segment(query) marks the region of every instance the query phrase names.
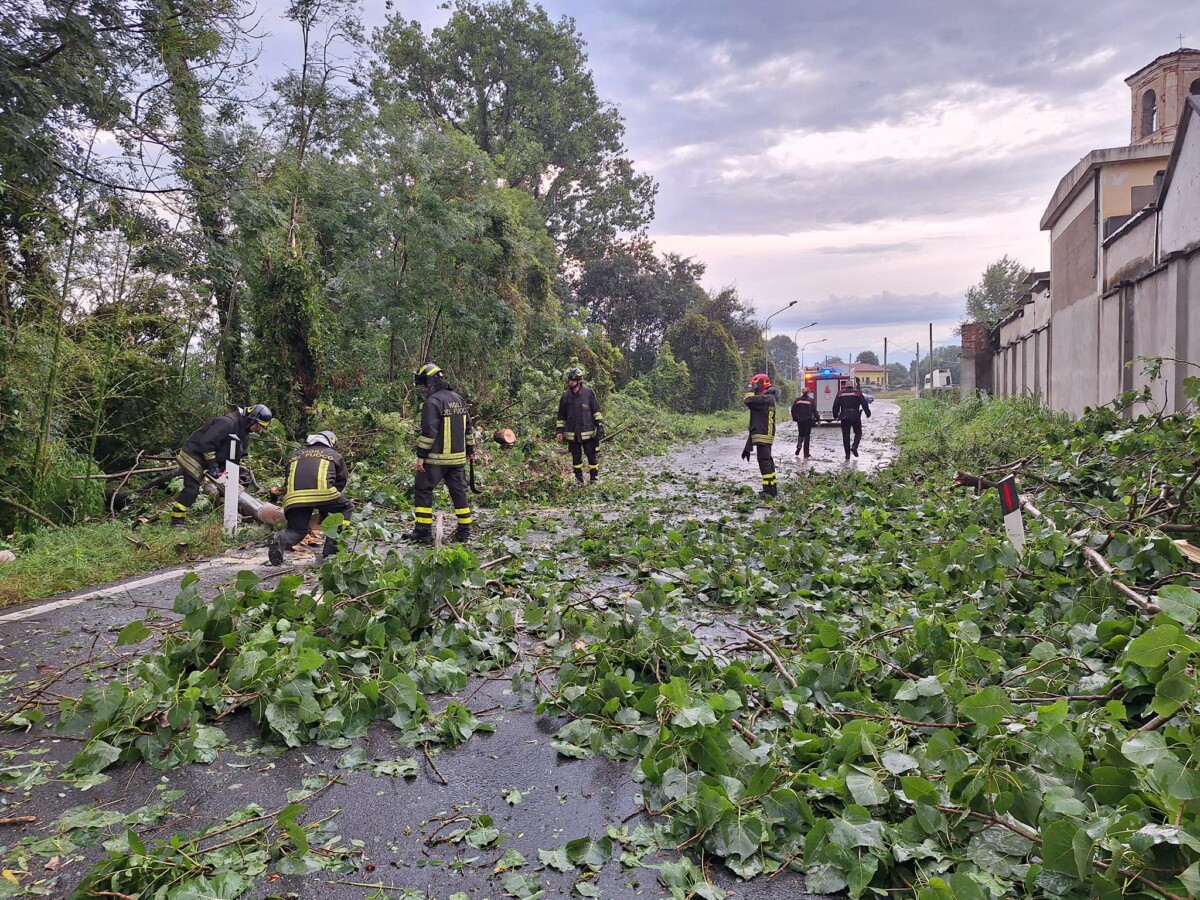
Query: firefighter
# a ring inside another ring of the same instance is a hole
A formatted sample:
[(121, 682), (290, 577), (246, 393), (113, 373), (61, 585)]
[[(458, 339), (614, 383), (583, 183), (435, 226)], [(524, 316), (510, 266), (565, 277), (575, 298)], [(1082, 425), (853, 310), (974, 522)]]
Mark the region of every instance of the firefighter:
[[(190, 436), (175, 458), (183, 472), (183, 486), (175, 501), (170, 515), (172, 527), (185, 529), (188, 511), (198, 495), (202, 477), (215, 481), (221, 476), (228, 462), (239, 463), (248, 453), (250, 435), (268, 427), (273, 418), (273, 413), (266, 405), (257, 404), (245, 409), (233, 406), (230, 413), (212, 419)], [(242, 483), (249, 483), (249, 472), (243, 472), (241, 478)]]
[[(329, 430), (307, 436), (306, 447), (293, 454), (288, 463), (286, 487), (283, 504), (287, 525), (267, 551), (270, 564), (277, 566), (282, 564), (284, 552), (288, 551), (308, 533), (312, 515), (316, 513), (320, 520), (331, 513), (341, 513), (348, 521), (354, 506), (343, 494), (348, 478), (347, 466), (337, 447), (337, 436)], [(337, 540), (326, 536), (322, 556), (331, 556), (337, 553)]]
[[(845, 452), (845, 457), (848, 461), (851, 456), (857, 457), (862, 434), (862, 412), (869, 418), (871, 414), (870, 407), (854, 378), (846, 382), (835, 398), (832, 409), (832, 416), (840, 421)], [(851, 430), (855, 435), (851, 444)]]
[(404, 536), (407, 540), (419, 543), (432, 543), (433, 491), (444, 479), (455, 509), (458, 524), (452, 539), (461, 543), (469, 540), (473, 521), (468, 498), (465, 468), (468, 461), (474, 461), (476, 454), (473, 427), (466, 402), (452, 387), (436, 364), (427, 362), (416, 371), (413, 381), (427, 394), (421, 414), (420, 434), (416, 443), (416, 469), (414, 487), (414, 530)]
[(773, 386), (768, 375), (761, 373), (753, 376), (748, 383), (743, 401), (750, 411), (749, 433), (742, 455), (743, 460), (749, 460), (752, 446), (756, 451), (763, 485), (761, 493), (769, 497), (777, 496), (776, 470), (772, 455), (772, 448), (775, 432), (776, 405), (779, 389)]
[(815, 416), (814, 402), (806, 389), (802, 389), (800, 396), (794, 400), (791, 410), (791, 416), (798, 428), (798, 434), (795, 455), (799, 456), (802, 452), (805, 459), (810, 458), (810, 438)]
[(560, 400), (556, 424), (556, 438), (557, 442), (567, 441), (571, 453), (575, 479), (580, 486), (584, 483), (583, 456), (587, 456), (590, 482), (595, 483), (598, 477), (597, 449), (605, 434), (602, 412), (594, 391), (583, 384), (584, 372), (580, 367), (572, 367), (566, 371), (567, 389)]

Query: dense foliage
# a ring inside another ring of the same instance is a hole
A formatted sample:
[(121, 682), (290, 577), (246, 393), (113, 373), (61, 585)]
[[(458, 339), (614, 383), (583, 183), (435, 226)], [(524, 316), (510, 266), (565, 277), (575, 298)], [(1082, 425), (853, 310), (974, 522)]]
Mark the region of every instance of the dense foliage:
[(292, 0), (283, 11), (296, 65), (268, 87), (250, 82), (254, 19), (245, 0), (132, 0), (90, 5), (56, 1), (5, 8), (0, 19), (0, 533), (84, 520), (104, 513), (103, 492), (88, 476), (123, 471), (142, 456), (163, 455), (227, 404), (268, 403), (291, 439), (318, 427), (318, 404), (411, 414), (411, 371), (435, 358), (484, 418), (523, 428), (529, 420), (496, 421), (554, 372), (581, 363), (602, 395), (654, 370), (667, 328), (696, 311), (713, 323), (691, 347), (687, 330), (676, 335), (673, 359), (697, 359), (714, 340), (727, 354), (702, 399), (683, 394), (680, 409), (719, 410), (734, 393), (762, 342), (747, 305), (731, 290), (711, 299), (699, 283), (705, 268), (700, 260), (656, 255), (644, 237), (657, 187), (625, 155), (622, 117), (597, 93), (575, 23), (522, 0), (457, 0), (444, 26), (429, 32), (397, 15), (367, 40), (352, 3)]

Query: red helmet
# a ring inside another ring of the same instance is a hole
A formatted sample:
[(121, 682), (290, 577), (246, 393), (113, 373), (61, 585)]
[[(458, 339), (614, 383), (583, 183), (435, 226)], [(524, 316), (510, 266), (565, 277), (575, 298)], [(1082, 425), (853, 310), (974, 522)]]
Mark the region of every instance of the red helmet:
[(748, 386), (748, 390), (752, 390), (756, 393), (761, 393), (771, 387), (771, 381), (768, 374), (760, 373), (753, 376), (749, 381)]

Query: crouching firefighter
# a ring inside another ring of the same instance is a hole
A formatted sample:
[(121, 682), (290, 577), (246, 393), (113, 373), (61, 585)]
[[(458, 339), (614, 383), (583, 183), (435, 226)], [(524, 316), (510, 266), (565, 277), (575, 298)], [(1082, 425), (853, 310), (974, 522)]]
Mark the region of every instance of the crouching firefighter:
[(426, 392), (426, 396), (421, 415), (420, 435), (416, 443), (416, 471), (414, 485), (414, 530), (404, 536), (407, 540), (420, 543), (432, 543), (433, 490), (444, 480), (455, 509), (458, 524), (452, 539), (461, 542), (469, 540), (473, 521), (467, 493), (466, 464), (476, 458), (474, 431), (466, 402), (444, 378), (442, 370), (435, 363), (425, 363), (414, 375), (415, 384)]
[(776, 470), (772, 454), (772, 448), (775, 432), (775, 422), (776, 406), (779, 389), (773, 386), (768, 375), (760, 373), (753, 376), (748, 383), (744, 401), (750, 412), (749, 434), (742, 455), (743, 460), (749, 460), (752, 446), (755, 450), (762, 479), (762, 494), (771, 497), (777, 496)]
[(583, 457), (587, 457), (590, 483), (596, 483), (598, 475), (597, 449), (604, 436), (603, 415), (594, 391), (583, 384), (584, 371), (578, 367), (572, 367), (566, 371), (567, 389), (560, 400), (556, 424), (556, 441), (566, 440), (571, 453), (575, 479), (580, 484), (584, 484)]
[[(287, 525), (268, 549), (268, 557), (271, 565), (281, 565), (284, 553), (294, 547), (308, 533), (312, 516), (315, 512), (321, 520), (331, 513), (340, 513), (349, 520), (354, 506), (343, 494), (348, 478), (347, 466), (337, 447), (337, 436), (331, 431), (323, 431), (306, 437), (306, 446), (291, 456), (288, 464), (286, 486), (283, 502)], [(331, 556), (337, 553), (337, 540), (327, 536), (324, 542), (322, 556)]]
[[(234, 406), (230, 413), (210, 420), (202, 427), (191, 434), (175, 458), (183, 472), (183, 485), (171, 510), (171, 526), (178, 528), (186, 527), (187, 513), (197, 498), (203, 477), (216, 481), (223, 472), (228, 462), (238, 463), (248, 454), (250, 435), (268, 427), (273, 418), (273, 413), (266, 405), (257, 404), (245, 409)], [(249, 472), (243, 474), (243, 482), (249, 482)]]

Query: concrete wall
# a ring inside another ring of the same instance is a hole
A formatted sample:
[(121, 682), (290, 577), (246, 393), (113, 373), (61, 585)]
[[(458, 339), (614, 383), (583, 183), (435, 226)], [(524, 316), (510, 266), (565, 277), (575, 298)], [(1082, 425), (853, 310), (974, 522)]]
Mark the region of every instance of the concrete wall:
[(1143, 275), (1155, 265), (1156, 253), (1157, 221), (1152, 210), (1148, 210), (1133, 219), (1105, 242), (1103, 290), (1111, 290), (1121, 281)]
[(1049, 383), (1049, 327), (1051, 302), (1049, 291), (1039, 291), (999, 327), (999, 347), (994, 355), (992, 364), (995, 393), (1000, 396), (1036, 396), (1046, 403)]
[(1160, 252), (1164, 257), (1176, 252), (1188, 249), (1200, 241), (1200, 126), (1200, 122), (1193, 120), (1184, 135), (1182, 144), (1179, 148), (1160, 214)]
[(1090, 299), (1096, 292), (1096, 268), (1098, 241), (1096, 217), (1097, 211), (1094, 200), (1095, 189), (1093, 184), (1084, 188), (1063, 213), (1051, 230), (1051, 285), (1053, 309), (1055, 313), (1078, 302)]

